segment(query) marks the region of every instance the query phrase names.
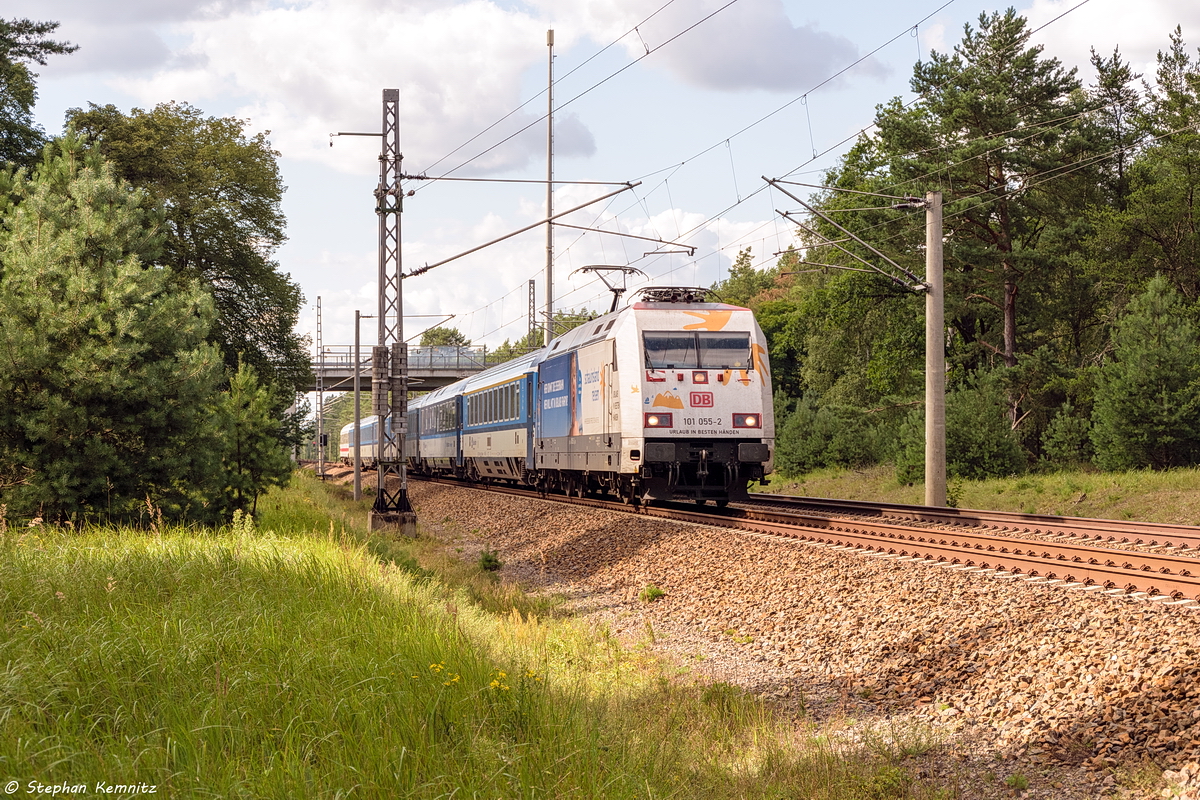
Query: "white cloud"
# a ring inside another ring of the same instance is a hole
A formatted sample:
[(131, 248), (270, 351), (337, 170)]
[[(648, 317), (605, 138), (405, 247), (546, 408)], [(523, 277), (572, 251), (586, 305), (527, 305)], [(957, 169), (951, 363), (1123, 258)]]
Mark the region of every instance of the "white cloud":
[[(519, 105), (523, 73), (543, 57), (544, 24), (488, 0), (385, 7), (371, 0), (314, 0), (301, 5), (236, 11), (224, 17), (180, 22), (174, 30), (188, 42), (181, 52), (191, 64), (170, 64), (149, 77), (132, 77), (120, 83), (123, 89), (148, 104), (168, 99), (187, 100), (203, 107), (214, 99), (242, 98), (236, 114), (250, 119), (255, 129), (271, 129), (273, 142), (286, 157), (316, 160), (353, 172), (373, 171), (376, 165), (362, 154), (379, 151), (373, 139), (354, 144), (344, 139), (331, 149), (328, 134), (335, 131), (372, 131), (380, 129), (380, 86), (401, 89), (402, 141), (406, 170), (419, 171)], [(543, 109), (532, 104), (438, 166), (439, 171), (454, 165), (512, 134), (516, 140), (483, 156), (471, 165), (475, 173), (519, 167), (544, 152), (544, 129), (535, 122)], [(558, 125), (558, 149), (564, 155), (589, 155), (596, 147), (582, 120), (567, 114)]]
[[(1181, 25), (1189, 53), (1195, 56), (1200, 39), (1200, 4), (1153, 0), (1132, 6), (1123, 0), (1093, 0), (1075, 10), (1071, 10), (1078, 3), (1074, 0), (1034, 0), (1033, 5), (1020, 10), (1033, 29), (1052, 23), (1034, 35), (1034, 41), (1045, 45), (1047, 54), (1056, 56), (1067, 66), (1078, 66), (1083, 83), (1094, 83), (1094, 75), (1088, 61), (1091, 47), (1104, 57), (1112, 54), (1114, 47), (1119, 47), (1124, 59), (1130, 62), (1135, 71), (1144, 73), (1146, 79), (1153, 80), (1156, 53), (1170, 46), (1169, 35), (1177, 25)], [(1066, 11), (1070, 13), (1051, 23)]]
[[(592, 0), (570, 4), (575, 24), (606, 43), (637, 26), (637, 31), (621, 40), (630, 58), (652, 53), (644, 62), (648, 68), (664, 68), (685, 82), (701, 88), (728, 91), (760, 90), (793, 92), (807, 90), (859, 57), (858, 47), (849, 39), (822, 31), (813, 23), (796, 25), (788, 18), (782, 0), (741, 0), (725, 8), (727, 0), (698, 0), (670, 5), (654, 13), (661, 4), (635, 0)], [(886, 72), (880, 63), (870, 59), (858, 67), (858, 76), (880, 77)], [(558, 12), (567, 10), (561, 3), (550, 0), (540, 5)]]
[(936, 22), (920, 28), (919, 35), (922, 46), (921, 59), (928, 59), (930, 52), (946, 53), (954, 46), (947, 43), (947, 34), (946, 25), (940, 22)]

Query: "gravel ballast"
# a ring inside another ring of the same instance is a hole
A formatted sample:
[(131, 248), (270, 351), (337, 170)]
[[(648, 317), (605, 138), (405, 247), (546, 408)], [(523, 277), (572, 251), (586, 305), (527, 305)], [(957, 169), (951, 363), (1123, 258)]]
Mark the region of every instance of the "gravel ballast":
[[(887, 729), (925, 732), (939, 744), (913, 759), (914, 774), (958, 788), (960, 797), (1011, 797), (1003, 777), (1020, 773), (1030, 784), (1023, 797), (1200, 797), (1200, 662), (1200, 611), (849, 553), (829, 548), (607, 511), (413, 481), (408, 489), (425, 533), (464, 547), (466, 557), (486, 547), (501, 556), (506, 577), (570, 597), (573, 610), (632, 642), (712, 680), (728, 681), (764, 697), (787, 715), (844, 732)], [(655, 603), (638, 599), (649, 584), (665, 592)]]

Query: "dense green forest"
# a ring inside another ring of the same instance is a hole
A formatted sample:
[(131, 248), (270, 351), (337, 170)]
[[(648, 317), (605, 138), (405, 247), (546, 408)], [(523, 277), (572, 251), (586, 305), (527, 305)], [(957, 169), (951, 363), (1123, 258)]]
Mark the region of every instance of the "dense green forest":
[(309, 369), (305, 340), (293, 332), (302, 298), (297, 285), (279, 269), (271, 254), (285, 240), (277, 156), (264, 134), (248, 135), (242, 120), (206, 117), (191, 105), (169, 104), (125, 114), (110, 106), (71, 110), (64, 134), (50, 137), (33, 121), (37, 77), (29, 65), (74, 52), (76, 46), (48, 38), (58, 23), (0, 19), (0, 398), (0, 531), (11, 517), (81, 525), (94, 520), (157, 520), (162, 517), (219, 523), (238, 510), (253, 511), (261, 491), (286, 482), (292, 473), (287, 451), (305, 435), (301, 412), (286, 412)]
[[(1200, 74), (1179, 28), (1168, 34), (1153, 76), (1136, 75), (1118, 52), (1092, 53), (1087, 77), (1031, 45), (1027, 21), (1011, 11), (981, 16), (951, 53), (935, 53), (914, 68), (911, 83), (917, 102), (891, 101), (878, 107), (874, 127), (856, 142), (808, 203), (915, 275), (925, 274), (925, 214), (892, 206), (934, 190), (944, 194), (948, 455), (950, 475), (966, 478), (1089, 464), (1101, 469), (1162, 468), (1200, 463)], [(816, 214), (808, 216), (800, 231), (802, 247), (757, 270), (751, 252), (741, 253), (728, 278), (714, 287), (724, 300), (753, 308), (769, 340), (777, 396), (778, 468), (793, 476), (820, 467), (895, 463), (901, 481), (923, 480), (924, 296), (881, 274), (838, 269), (881, 260)]]

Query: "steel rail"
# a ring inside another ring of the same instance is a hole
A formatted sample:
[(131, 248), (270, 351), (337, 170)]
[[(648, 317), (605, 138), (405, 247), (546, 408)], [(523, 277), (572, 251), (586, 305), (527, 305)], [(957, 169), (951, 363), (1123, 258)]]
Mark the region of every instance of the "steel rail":
[[(1198, 568), (1195, 560), (1078, 545), (1064, 546), (1040, 541), (958, 532), (936, 532), (925, 529), (906, 529), (897, 525), (866, 524), (859, 521), (842, 521), (819, 517), (808, 519), (789, 515), (774, 519), (750, 516), (740, 521), (751, 527), (759, 524), (759, 530), (837, 546), (850, 547), (882, 554), (927, 560), (983, 570), (994, 570), (1109, 589), (1200, 600), (1200, 575), (1193, 575), (1189, 568)], [(715, 520), (707, 524), (723, 524)]]
[(753, 494), (751, 504), (763, 503), (800, 506), (844, 512), (853, 511), (864, 514), (955, 526), (988, 527), (998, 526), (1023, 532), (1051, 536), (1089, 537), (1111, 542), (1150, 546), (1200, 548), (1200, 527), (1177, 524), (1128, 521), (966, 509), (934, 508), (924, 506), (764, 494)]
[(534, 490), (502, 485), (465, 484), (456, 480), (416, 476), (412, 479), (585, 506), (714, 527), (748, 531), (886, 556), (959, 567), (980, 572), (992, 571), (1116, 594), (1157, 596), (1187, 602), (1200, 601), (1200, 575), (1193, 575), (1190, 568), (1200, 569), (1196, 559), (1009, 537), (966, 531), (938, 531), (925, 528), (907, 528), (897, 523), (868, 523), (858, 519), (839, 519), (826, 516), (757, 511), (741, 508), (694, 510), (671, 506), (636, 506), (617, 501), (542, 494)]

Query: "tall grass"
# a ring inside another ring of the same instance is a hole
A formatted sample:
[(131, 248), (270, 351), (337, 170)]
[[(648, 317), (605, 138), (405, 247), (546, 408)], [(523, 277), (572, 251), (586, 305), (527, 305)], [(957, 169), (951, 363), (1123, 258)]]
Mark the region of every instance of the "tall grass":
[(167, 797), (660, 798), (810, 797), (825, 798), (926, 796), (890, 760), (830, 749), (777, 723), (759, 701), (729, 687), (697, 687), (669, 680), (651, 663), (574, 620), (540, 618), (519, 591), (478, 572), (463, 584), (416, 562), (429, 555), (428, 545), (368, 539), (352, 506), (313, 481), (301, 481), (297, 487), (268, 497), (260, 529), (243, 520), (222, 531), (95, 529), (78, 535), (42, 528), (6, 532), (0, 540), (0, 780), (47, 784), (147, 783)]

